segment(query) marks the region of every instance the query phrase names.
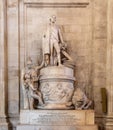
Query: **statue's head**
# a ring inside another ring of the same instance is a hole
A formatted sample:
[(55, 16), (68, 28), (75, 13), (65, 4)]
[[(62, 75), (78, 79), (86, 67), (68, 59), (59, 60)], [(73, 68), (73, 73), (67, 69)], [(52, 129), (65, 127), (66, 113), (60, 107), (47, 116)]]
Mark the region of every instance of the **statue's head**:
[(27, 61), (27, 66), (29, 69), (32, 68), (33, 64), (32, 61), (33, 60), (29, 57)]
[(56, 21), (56, 16), (54, 15), (52, 15), (49, 20), (50, 20), (50, 23), (55, 23)]

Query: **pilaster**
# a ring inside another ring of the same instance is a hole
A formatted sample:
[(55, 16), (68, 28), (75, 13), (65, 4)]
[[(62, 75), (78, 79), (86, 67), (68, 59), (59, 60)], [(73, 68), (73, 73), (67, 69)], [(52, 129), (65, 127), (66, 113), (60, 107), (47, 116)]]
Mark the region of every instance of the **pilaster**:
[(1, 0), (0, 3), (0, 27), (1, 25), (0, 30), (0, 130), (8, 130), (8, 125), (6, 113), (8, 112), (6, 112), (7, 104), (6, 106), (7, 102), (7, 47), (6, 28), (7, 28), (6, 24), (7, 26), (6, 21), (6, 0)]
[(112, 31), (113, 22), (112, 24), (113, 20), (113, 12), (112, 14), (113, 10), (112, 7), (113, 2), (112, 0), (108, 0), (108, 4), (107, 15), (107, 55), (106, 59), (107, 57), (106, 71), (107, 77), (106, 75), (107, 79), (106, 86), (107, 91), (108, 103), (108, 110), (105, 121), (106, 121), (105, 125), (105, 129), (108, 130), (112, 130), (113, 128), (113, 79), (112, 81), (113, 75), (113, 46), (112, 42), (113, 42), (112, 36), (113, 30)]

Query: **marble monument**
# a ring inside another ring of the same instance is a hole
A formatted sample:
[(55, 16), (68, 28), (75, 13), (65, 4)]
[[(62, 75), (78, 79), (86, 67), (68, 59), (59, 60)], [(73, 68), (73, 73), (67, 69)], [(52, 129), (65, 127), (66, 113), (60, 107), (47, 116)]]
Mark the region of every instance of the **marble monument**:
[(76, 88), (75, 83), (76, 79), (74, 76), (75, 63), (67, 51), (67, 47), (66, 43), (63, 38), (60, 28), (56, 23), (56, 16), (51, 16), (49, 20), (49, 23), (42, 37), (42, 41), (43, 59), (42, 64), (39, 66), (33, 65), (31, 58), (28, 59), (26, 67), (22, 70), (21, 79), (23, 91), (24, 105), (23, 110), (20, 111), (20, 125), (17, 126), (17, 130), (59, 130), (57, 129), (64, 130), (97, 130), (97, 127), (94, 122), (94, 112), (93, 110), (89, 110), (91, 105), (92, 105), (92, 102), (80, 88)]

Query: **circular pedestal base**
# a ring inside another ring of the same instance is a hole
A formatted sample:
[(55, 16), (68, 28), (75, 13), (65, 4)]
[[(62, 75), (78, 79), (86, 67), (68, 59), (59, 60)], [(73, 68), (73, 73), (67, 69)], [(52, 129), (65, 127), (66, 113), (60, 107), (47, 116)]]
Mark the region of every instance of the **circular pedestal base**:
[(74, 106), (67, 106), (64, 104), (46, 104), (43, 106), (38, 106), (38, 109), (49, 110), (70, 110), (74, 109)]
[(70, 68), (62, 66), (54, 66), (50, 67), (46, 67), (40, 70), (40, 80), (39, 78), (40, 84), (39, 89), (42, 94), (43, 100), (45, 104), (42, 106), (38, 106), (38, 109), (66, 109), (71, 109), (74, 107), (71, 107), (70, 102), (71, 102), (74, 90), (74, 83), (75, 79), (74, 76), (74, 70)]

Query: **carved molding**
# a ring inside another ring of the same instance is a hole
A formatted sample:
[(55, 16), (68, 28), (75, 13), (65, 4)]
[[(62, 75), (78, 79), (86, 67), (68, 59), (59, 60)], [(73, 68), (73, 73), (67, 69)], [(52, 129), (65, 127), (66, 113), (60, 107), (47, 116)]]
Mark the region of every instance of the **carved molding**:
[(29, 3), (23, 3), (28, 7), (38, 7), (42, 8), (40, 7), (51, 8), (84, 8), (88, 6), (89, 4), (89, 2), (83, 3), (42, 3), (44, 2), (31, 3), (27, 2)]

